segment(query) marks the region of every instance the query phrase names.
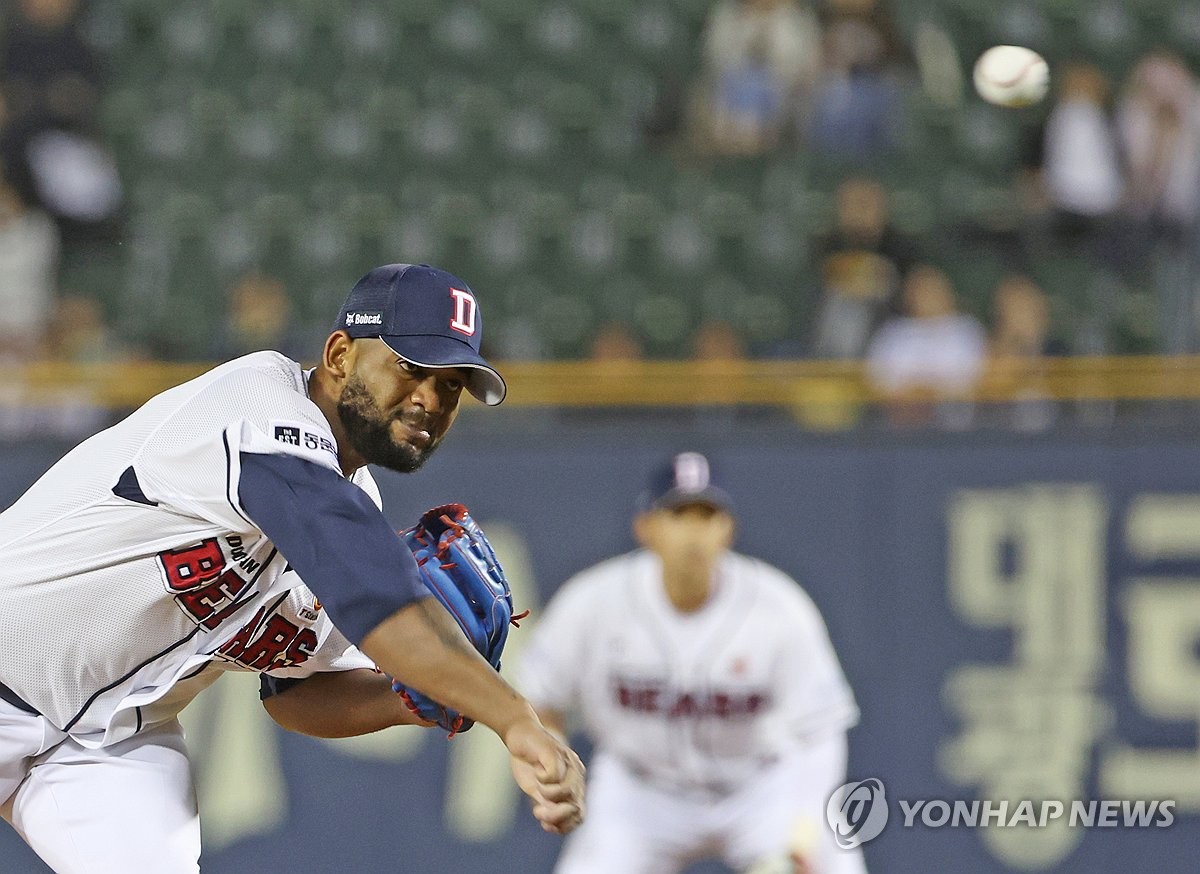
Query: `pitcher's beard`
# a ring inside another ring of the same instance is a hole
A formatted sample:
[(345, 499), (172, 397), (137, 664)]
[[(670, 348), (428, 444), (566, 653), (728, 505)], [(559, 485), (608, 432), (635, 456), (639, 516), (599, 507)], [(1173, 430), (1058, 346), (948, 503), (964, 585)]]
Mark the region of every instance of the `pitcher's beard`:
[(348, 380), (337, 405), (337, 410), (346, 434), (356, 452), (368, 462), (402, 473), (414, 472), (420, 468), (436, 448), (440, 441), (435, 439), (422, 447), (406, 442), (397, 442), (391, 434), (390, 427), (395, 418), (386, 415), (378, 408), (360, 377), (353, 375)]

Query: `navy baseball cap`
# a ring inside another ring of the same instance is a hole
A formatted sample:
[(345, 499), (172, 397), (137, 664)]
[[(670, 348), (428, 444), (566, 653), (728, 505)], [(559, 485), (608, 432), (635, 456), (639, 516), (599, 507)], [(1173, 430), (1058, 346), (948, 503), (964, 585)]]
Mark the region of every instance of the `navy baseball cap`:
[(640, 511), (671, 509), (694, 504), (706, 504), (728, 513), (733, 512), (733, 502), (728, 492), (713, 483), (711, 466), (704, 454), (689, 451), (676, 454), (669, 462), (654, 471), (646, 489), (639, 498), (638, 505)]
[(448, 272), (427, 265), (391, 264), (372, 269), (353, 286), (338, 315), (333, 331), (344, 331), (353, 338), (378, 337), (400, 356), (415, 365), (428, 368), (459, 367), (469, 371), (466, 388), (478, 400), (490, 406), (503, 402), (507, 389), (504, 379), (479, 353), (482, 334), (482, 316), (475, 296), (466, 283)]

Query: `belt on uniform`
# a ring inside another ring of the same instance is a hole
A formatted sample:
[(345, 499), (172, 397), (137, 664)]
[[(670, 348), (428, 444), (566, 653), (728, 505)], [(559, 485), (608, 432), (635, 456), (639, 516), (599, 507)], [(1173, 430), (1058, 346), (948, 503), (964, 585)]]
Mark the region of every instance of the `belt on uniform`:
[[(734, 794), (749, 783), (749, 778), (739, 782), (724, 780), (694, 781), (685, 780), (675, 781), (663, 778), (651, 772), (648, 768), (622, 759), (620, 763), (632, 775), (652, 787), (673, 796), (679, 796), (708, 801), (716, 801)], [(780, 757), (768, 754), (756, 762), (759, 771), (775, 764)]]
[(739, 787), (735, 784), (724, 781), (672, 781), (663, 779), (644, 767), (626, 762), (622, 763), (633, 776), (660, 791), (672, 796), (683, 796), (698, 800), (715, 801), (733, 794)]
[(37, 710), (22, 699), (14, 692), (4, 684), (0, 682), (0, 699), (21, 710), (32, 715), (39, 715)]

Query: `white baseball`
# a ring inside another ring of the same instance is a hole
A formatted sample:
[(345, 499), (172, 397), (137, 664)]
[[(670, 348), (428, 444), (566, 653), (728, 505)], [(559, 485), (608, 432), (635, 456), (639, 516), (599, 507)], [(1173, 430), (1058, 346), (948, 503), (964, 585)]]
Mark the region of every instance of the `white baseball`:
[(1049, 69), (1047, 63), (1036, 51), (1019, 46), (1001, 45), (990, 48), (981, 55), (975, 64), (973, 77), (976, 90), (983, 99), (996, 105), (1015, 108), (1034, 104), (1044, 97), (1049, 87)]

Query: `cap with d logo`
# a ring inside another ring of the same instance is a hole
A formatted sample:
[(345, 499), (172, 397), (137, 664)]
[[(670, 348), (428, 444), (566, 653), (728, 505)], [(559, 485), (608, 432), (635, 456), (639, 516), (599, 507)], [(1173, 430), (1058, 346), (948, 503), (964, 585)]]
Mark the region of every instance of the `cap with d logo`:
[(650, 478), (647, 488), (639, 497), (638, 506), (640, 511), (674, 508), (696, 504), (706, 504), (727, 512), (733, 512), (733, 502), (728, 492), (713, 483), (710, 463), (705, 456), (697, 452), (682, 452), (673, 456), (669, 463), (654, 471)]
[(428, 368), (457, 367), (468, 371), (466, 388), (476, 398), (487, 405), (497, 405), (504, 399), (507, 390), (504, 379), (479, 353), (482, 336), (482, 317), (476, 298), (466, 283), (448, 272), (426, 265), (392, 264), (375, 268), (357, 281), (343, 304), (332, 330), (344, 331), (353, 338), (378, 337), (400, 356), (415, 365)]

